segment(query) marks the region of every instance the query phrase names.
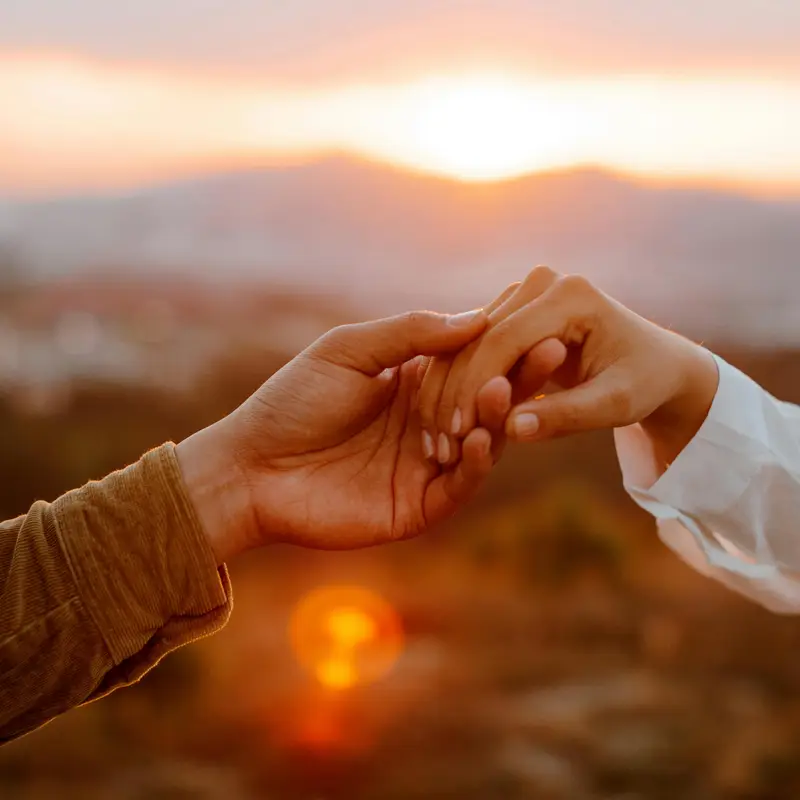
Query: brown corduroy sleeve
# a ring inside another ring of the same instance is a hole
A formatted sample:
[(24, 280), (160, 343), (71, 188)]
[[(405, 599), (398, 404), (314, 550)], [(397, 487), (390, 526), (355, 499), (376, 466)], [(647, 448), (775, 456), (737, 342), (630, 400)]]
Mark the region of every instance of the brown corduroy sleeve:
[(165, 444), (127, 468), (63, 496), (51, 504), (37, 501), (26, 515), (0, 525), (0, 743), (26, 733), (67, 710), (138, 680), (168, 652), (221, 628), (230, 616), (232, 597), (226, 568), (219, 568), (193, 508), (186, 496), (173, 444)]

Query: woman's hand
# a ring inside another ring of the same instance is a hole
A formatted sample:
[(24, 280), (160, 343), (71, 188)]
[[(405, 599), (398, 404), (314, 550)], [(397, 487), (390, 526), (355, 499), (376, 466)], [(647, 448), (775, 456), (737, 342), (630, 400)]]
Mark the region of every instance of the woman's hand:
[[(465, 373), (480, 344), (480, 339), (471, 343), (457, 354), (429, 359), (423, 365), (418, 404), (422, 427), (423, 451), (428, 458), (445, 465), (457, 462), (461, 453), (460, 438), (454, 435), (454, 426), (461, 421), (442, 409), (441, 400), (446, 385)], [(507, 382), (493, 382), (481, 395), (481, 426), (491, 431), (494, 457), (498, 459), (505, 442), (503, 427), (512, 403), (531, 397), (539, 391), (555, 370), (563, 364), (567, 354), (566, 347), (556, 339), (550, 339), (539, 343), (525, 354), (511, 374), (513, 387)], [(511, 284), (483, 310), (488, 316), (488, 328), (494, 328), (514, 313), (539, 296), (551, 286), (553, 273), (545, 269), (532, 270), (524, 281)]]
[(470, 349), (469, 361), (455, 361), (441, 392), (436, 417), (438, 426), (448, 426), (452, 435), (462, 437), (479, 422), (479, 411), (485, 416), (486, 402), (480, 400), (488, 391), (499, 397), (505, 380), (542, 342), (556, 340), (566, 348), (566, 358), (552, 376), (560, 390), (518, 403), (506, 421), (506, 433), (518, 441), (535, 441), (592, 429), (624, 427), (639, 422), (651, 439), (657, 459), (665, 465), (672, 462), (694, 436), (708, 414), (719, 384), (715, 361), (708, 351), (684, 338), (647, 321), (599, 291), (587, 279), (577, 276), (562, 276), (542, 266), (533, 271), (526, 282), (536, 287), (536, 296), (492, 326)]

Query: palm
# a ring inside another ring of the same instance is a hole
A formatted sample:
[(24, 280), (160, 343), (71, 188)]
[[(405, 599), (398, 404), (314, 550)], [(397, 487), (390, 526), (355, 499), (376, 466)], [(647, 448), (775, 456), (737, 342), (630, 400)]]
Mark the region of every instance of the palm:
[(261, 451), (253, 485), (254, 505), (259, 527), (284, 540), (315, 547), (346, 549), (412, 537), (454, 509), (454, 499), (447, 493), (452, 476), (440, 475), (440, 469), (423, 458), (420, 441), (421, 430), (415, 412), (416, 362), (408, 362), (396, 371), (373, 378), (351, 369), (324, 362), (313, 365), (313, 385), (309, 385), (309, 365), (300, 361), (270, 382), (252, 400), (250, 427), (258, 427), (273, 414), (284, 421), (276, 436), (254, 436), (254, 441), (268, 442)]

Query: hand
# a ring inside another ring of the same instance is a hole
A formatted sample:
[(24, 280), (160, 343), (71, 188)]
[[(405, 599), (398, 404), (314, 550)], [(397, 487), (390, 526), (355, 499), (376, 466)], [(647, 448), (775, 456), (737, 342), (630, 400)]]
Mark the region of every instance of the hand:
[(220, 563), (240, 551), (271, 542), (285, 542), (323, 549), (356, 548), (415, 536), (449, 515), (475, 493), (492, 467), (490, 434), (479, 428), (463, 440), (463, 458), (457, 467), (444, 472), (423, 457), (416, 399), (422, 355), (431, 356), (458, 351), (482, 333), (488, 320), (483, 312), (472, 312), (454, 317), (421, 312), (332, 330), (279, 371), (233, 414), (177, 445), (178, 457), (189, 492)]
[[(505, 443), (504, 424), (512, 404), (534, 396), (566, 358), (566, 347), (556, 339), (549, 339), (539, 343), (523, 356), (510, 374), (511, 382), (504, 380), (490, 382), (479, 394), (479, 424), (490, 431), (495, 461), (499, 456)], [(460, 456), (460, 440), (454, 435), (454, 428), (460, 428), (461, 420), (453, 418), (452, 411), (445, 411), (440, 401), (446, 384), (457, 380), (466, 371), (482, 340), (475, 340), (456, 355), (432, 358), (425, 366), (418, 401), (423, 428), (423, 449), (427, 457), (446, 465), (457, 462)], [(493, 328), (540, 295), (551, 285), (550, 271), (533, 270), (524, 281), (512, 284), (484, 309), (488, 317), (488, 329)]]
[(545, 287), (541, 294), (488, 330), (474, 348), (468, 365), (451, 373), (442, 392), (437, 421), (451, 421), (453, 431), (462, 436), (479, 422), (480, 395), (492, 387), (496, 396), (504, 380), (524, 356), (543, 341), (556, 339), (567, 348), (567, 358), (554, 374), (555, 381), (563, 390), (517, 404), (506, 422), (507, 435), (520, 441), (534, 441), (593, 429), (623, 427), (639, 422), (650, 439), (657, 459), (664, 465), (671, 463), (694, 436), (708, 414), (718, 386), (718, 370), (711, 354), (701, 347), (642, 318), (599, 291), (587, 280), (578, 276), (563, 277), (544, 267), (534, 270), (537, 287)]

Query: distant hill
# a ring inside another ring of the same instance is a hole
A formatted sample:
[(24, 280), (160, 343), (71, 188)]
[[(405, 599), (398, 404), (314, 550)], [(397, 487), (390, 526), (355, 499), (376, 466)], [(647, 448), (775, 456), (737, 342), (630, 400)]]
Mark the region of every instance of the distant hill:
[(482, 302), (538, 262), (589, 275), (610, 292), (663, 323), (711, 340), (770, 345), (800, 344), (800, 200), (766, 201), (718, 191), (648, 186), (592, 170), (536, 175), (498, 184), (465, 184), (346, 159), (331, 159), (308, 165), (213, 176), (119, 194), (0, 204), (0, 252), (9, 252), (30, 276), (44, 277), (84, 272), (152, 274), (185, 273), (215, 279), (257, 281), (293, 290), (344, 295), (369, 314), (421, 305), (451, 309)]

